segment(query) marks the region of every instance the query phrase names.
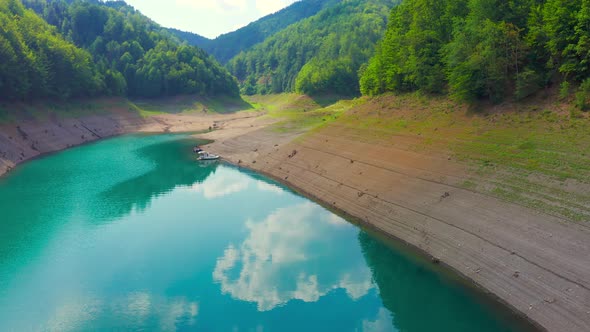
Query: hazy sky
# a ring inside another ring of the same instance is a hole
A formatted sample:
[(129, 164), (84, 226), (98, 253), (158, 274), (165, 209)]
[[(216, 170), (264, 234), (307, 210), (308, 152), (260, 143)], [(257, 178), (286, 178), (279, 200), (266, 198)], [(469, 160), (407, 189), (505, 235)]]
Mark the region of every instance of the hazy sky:
[(268, 14), (273, 13), (291, 4), (298, 0), (124, 0), (129, 4), (133, 6), (144, 14), (165, 27), (171, 27), (200, 34), (206, 37), (213, 38), (223, 33), (233, 31), (255, 20)]

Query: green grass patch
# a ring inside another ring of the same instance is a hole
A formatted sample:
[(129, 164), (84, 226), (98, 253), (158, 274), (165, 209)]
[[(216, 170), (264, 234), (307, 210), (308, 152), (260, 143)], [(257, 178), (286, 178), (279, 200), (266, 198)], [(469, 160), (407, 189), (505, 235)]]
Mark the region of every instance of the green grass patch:
[(147, 99), (133, 100), (130, 104), (129, 108), (140, 113), (141, 116), (146, 117), (165, 114), (192, 114), (199, 113), (206, 114), (210, 113), (217, 114), (228, 114), (243, 111), (250, 111), (255, 109), (255, 107), (240, 97), (219, 96), (213, 97), (207, 97), (188, 95), (186, 96), (181, 96), (153, 99)]
[[(466, 105), (459, 104), (442, 97), (427, 97), (415, 94), (398, 96), (387, 95), (370, 98), (361, 98), (361, 103), (340, 116), (336, 123), (359, 131), (359, 137), (368, 142), (372, 140), (389, 144), (399, 136), (406, 149), (423, 153), (449, 154), (454, 159), (466, 163), (473, 177), (461, 184), (463, 188), (485, 192), (500, 198), (554, 214), (577, 220), (589, 219), (583, 207), (590, 207), (590, 195), (572, 196), (564, 181), (571, 179), (583, 185), (590, 184), (590, 120), (586, 114), (576, 114), (572, 116), (562, 104), (542, 104), (509, 106), (481, 106), (476, 113)], [(553, 183), (552, 187), (533, 185), (527, 181), (527, 176), (538, 175)], [(494, 178), (498, 183), (495, 189), (479, 184)], [(513, 174), (512, 178), (497, 178), (502, 173)]]
[[(308, 100), (306, 97), (293, 99), (293, 96), (287, 96), (287, 99), (278, 99), (281, 104), (265, 104), (263, 110), (267, 110), (267, 116), (281, 120), (273, 126), (274, 130), (280, 132), (311, 130), (317, 129), (335, 121), (344, 113), (355, 105), (356, 100), (341, 100), (334, 103), (326, 103), (328, 106), (323, 107), (314, 100)], [(290, 99), (292, 103), (284, 103)]]

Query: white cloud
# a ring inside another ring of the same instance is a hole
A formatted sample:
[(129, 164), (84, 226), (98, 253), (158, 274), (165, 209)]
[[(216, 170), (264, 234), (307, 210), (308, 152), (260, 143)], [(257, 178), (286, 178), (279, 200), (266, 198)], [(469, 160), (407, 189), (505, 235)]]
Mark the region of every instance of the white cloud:
[(109, 299), (107, 300), (87, 297), (73, 298), (68, 299), (58, 307), (46, 325), (48, 331), (74, 331), (84, 329), (84, 323), (91, 321), (102, 314), (116, 315), (122, 326), (129, 324), (141, 326), (149, 316), (157, 319), (160, 331), (176, 331), (176, 322), (180, 319), (186, 319), (187, 326), (194, 326), (199, 312), (199, 306), (198, 302), (192, 302), (183, 297), (172, 298), (152, 296), (148, 293), (136, 292), (117, 299)]
[(331, 214), (327, 216), (326, 221), (331, 224), (335, 226), (341, 226), (345, 227), (349, 225), (350, 225), (347, 221), (338, 216), (334, 214)]
[(256, 7), (258, 10), (260, 14), (265, 15), (271, 14), (276, 12), (285, 7), (297, 1), (298, 0), (256, 0)]
[(306, 302), (314, 302), (335, 289), (344, 289), (350, 298), (355, 300), (367, 294), (374, 286), (371, 280), (371, 272), (367, 267), (361, 254), (351, 257), (347, 253), (331, 250), (338, 247), (340, 241), (350, 241), (352, 246), (356, 241), (356, 233), (349, 228), (341, 227), (340, 223), (334, 223), (331, 213), (312, 203), (302, 204), (278, 210), (261, 222), (248, 221), (246, 224), (249, 231), (248, 237), (238, 247), (230, 245), (218, 260), (212, 277), (221, 284), (222, 292), (240, 300), (256, 303), (259, 311), (268, 311), (291, 300), (297, 299)]
[(390, 313), (384, 308), (380, 308), (376, 320), (372, 321), (366, 320), (363, 321), (363, 332), (395, 332), (397, 331), (392, 324), (392, 318)]
[(81, 329), (83, 323), (91, 319), (100, 311), (102, 302), (96, 299), (76, 298), (71, 298), (70, 300), (59, 306), (55, 310), (52, 316), (45, 325), (47, 326), (47, 331), (73, 331)]
[(211, 0), (207, 1), (195, 0), (175, 0), (177, 6), (198, 10), (215, 10), (220, 13), (229, 13), (247, 10), (250, 7), (254, 7), (262, 17), (263, 16), (274, 13), (288, 6), (297, 1), (298, 0)]
[(275, 193), (275, 194), (280, 195), (284, 194), (285, 190), (276, 185), (270, 184), (266, 182), (262, 181), (257, 181), (256, 185), (259, 190), (264, 191)]
[(192, 186), (191, 190), (201, 193), (207, 199), (213, 199), (240, 192), (248, 188), (250, 180), (238, 172), (222, 168), (220, 168), (216, 171), (222, 173), (215, 176), (211, 176), (201, 183), (197, 183)]
[(206, 1), (196, 0), (175, 0), (177, 5), (179, 6), (197, 10), (215, 10), (221, 13), (233, 12), (245, 10), (248, 5), (248, 0), (210, 0)]

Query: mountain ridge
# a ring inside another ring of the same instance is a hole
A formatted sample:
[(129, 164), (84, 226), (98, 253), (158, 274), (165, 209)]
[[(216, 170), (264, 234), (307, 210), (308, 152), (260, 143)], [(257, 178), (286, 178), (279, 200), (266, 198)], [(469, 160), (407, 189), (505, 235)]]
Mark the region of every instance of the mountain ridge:
[(257, 45), (231, 59), (226, 66), (241, 84), (241, 91), (245, 94), (262, 94), (286, 92), (298, 92), (308, 94), (331, 94), (350, 95), (359, 94), (358, 71), (373, 54), (376, 45), (381, 39), (386, 28), (390, 10), (398, 4), (398, 0), (352, 0), (341, 2), (331, 7), (325, 8), (314, 15), (291, 25)]
[(339, 4), (343, 0), (300, 0), (274, 13), (263, 17), (243, 27), (231, 32), (225, 33), (213, 39), (206, 38), (195, 33), (186, 32), (175, 29), (169, 29), (173, 34), (195, 46), (200, 47), (213, 56), (220, 62), (224, 64), (241, 52), (249, 49), (253, 46), (262, 42), (271, 36), (283, 30), (291, 25), (316, 14), (323, 9)]

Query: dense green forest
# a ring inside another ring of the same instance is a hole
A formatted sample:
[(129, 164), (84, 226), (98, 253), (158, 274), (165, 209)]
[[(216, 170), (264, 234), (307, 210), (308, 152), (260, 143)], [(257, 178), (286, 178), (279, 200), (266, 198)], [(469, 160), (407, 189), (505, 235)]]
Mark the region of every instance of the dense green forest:
[(348, 94), (359, 93), (357, 69), (373, 55), (375, 45), (383, 35), (390, 10), (398, 1), (394, 0), (349, 0), (324, 9), (315, 15), (292, 25), (249, 50), (240, 54), (232, 59), (227, 66), (241, 83), (243, 94), (263, 94), (290, 91), (311, 94), (325, 93)]
[(362, 71), (360, 86), (364, 94), (373, 95), (388, 91), (401, 92), (418, 90), (431, 93), (449, 93), (458, 100), (470, 101), (481, 99), (489, 99), (496, 102), (509, 98), (521, 99), (553, 84), (560, 84), (561, 96), (568, 95), (570, 87), (579, 86), (575, 102), (582, 108), (587, 108), (590, 91), (590, 0), (404, 0), (402, 4), (392, 10), (388, 27), (383, 40), (377, 48), (376, 54)]
[(184, 44), (164, 29), (121, 1), (103, 3), (99, 1), (25, 0), (24, 5), (36, 11), (26, 10), (19, 0), (0, 0), (2, 14), (0, 38), (2, 57), (0, 62), (2, 94), (1, 99), (30, 99), (48, 97), (66, 99), (72, 97), (103, 95), (115, 95), (139, 97), (154, 97), (181, 94), (196, 94), (209, 95), (222, 94), (237, 95), (239, 91), (236, 82), (229, 72), (201, 49)]
[(335, 5), (343, 1), (341, 0), (301, 0), (273, 14), (264, 17), (248, 25), (233, 32), (221, 35), (213, 40), (199, 41), (199, 37), (186, 38), (189, 36), (178, 34), (178, 36), (202, 48), (224, 64), (239, 53), (248, 49), (289, 26), (306, 18), (314, 15), (321, 10)]
[(64, 39), (48, 24), (31, 11), (25, 9), (18, 0), (0, 0), (0, 100), (21, 100), (39, 98), (62, 98), (92, 96), (103, 93), (105, 88), (103, 78), (97, 68), (93, 63), (91, 55), (87, 52), (78, 48)]
[[(590, 108), (590, 0), (405, 0), (398, 6), (399, 0), (303, 0), (234, 32), (210, 40), (194, 34), (163, 28), (122, 1), (72, 0), (0, 0), (0, 100), (17, 100), (115, 95), (137, 97), (154, 97), (181, 94), (239, 94), (236, 77), (244, 94), (263, 94), (295, 91), (311, 95), (328, 93), (345, 95), (419, 91), (450, 95), (458, 100), (469, 101), (487, 99), (497, 102), (510, 98), (519, 100), (557, 84), (562, 97), (575, 93), (575, 102), (582, 109)], [(230, 59), (225, 68), (203, 50), (187, 44), (196, 44), (210, 50), (222, 61)]]
[(188, 32), (173, 28), (167, 28), (166, 30), (170, 33), (175, 36), (180, 40), (186, 42), (190, 45), (196, 46), (206, 51), (210, 54), (206, 49), (209, 44), (212, 40), (200, 35), (190, 32)]

